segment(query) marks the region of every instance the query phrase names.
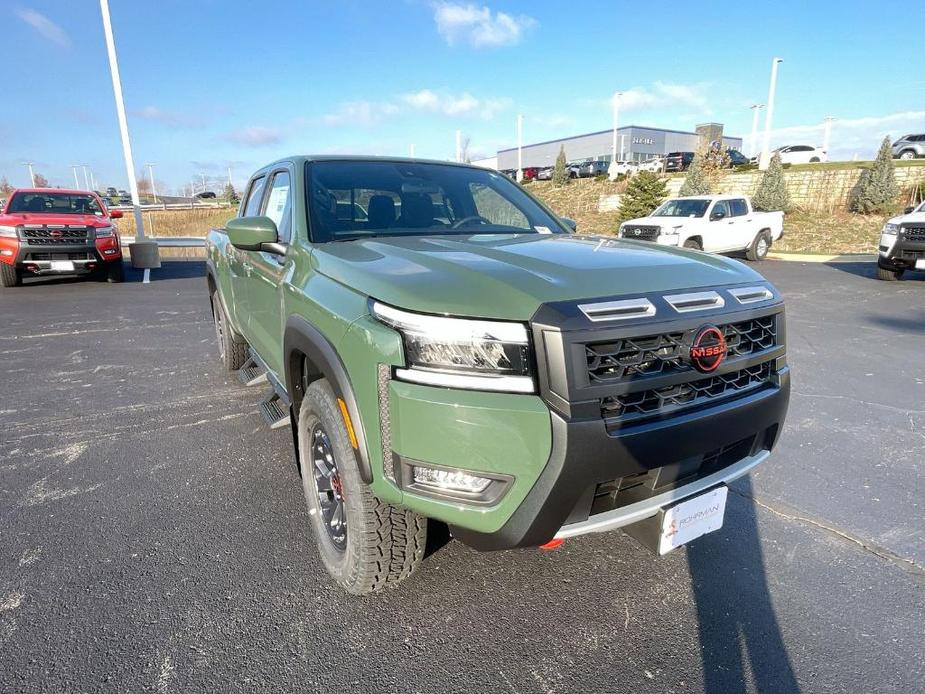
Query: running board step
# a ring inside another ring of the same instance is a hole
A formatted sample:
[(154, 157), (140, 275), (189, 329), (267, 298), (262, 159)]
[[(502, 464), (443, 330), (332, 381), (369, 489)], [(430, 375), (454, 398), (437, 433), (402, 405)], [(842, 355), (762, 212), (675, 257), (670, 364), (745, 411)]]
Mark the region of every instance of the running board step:
[(238, 372), (238, 377), (241, 383), (248, 387), (268, 382), (266, 371), (259, 366), (255, 360), (251, 357)]
[(278, 394), (274, 392), (270, 397), (259, 404), (259, 410), (264, 419), (271, 429), (278, 429), (291, 424), (288, 409), (285, 407)]

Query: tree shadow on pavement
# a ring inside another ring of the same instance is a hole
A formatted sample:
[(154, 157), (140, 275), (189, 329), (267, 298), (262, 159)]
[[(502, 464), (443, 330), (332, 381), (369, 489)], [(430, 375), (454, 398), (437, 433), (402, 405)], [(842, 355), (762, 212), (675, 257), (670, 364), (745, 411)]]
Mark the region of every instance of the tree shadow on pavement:
[[(862, 262), (828, 262), (824, 264), (828, 267), (850, 274), (880, 282), (883, 282), (877, 279), (877, 264), (874, 260)], [(903, 281), (910, 280), (925, 280), (925, 272), (913, 271), (906, 271), (903, 276)], [(894, 284), (891, 281), (882, 284)]]
[(782, 694), (799, 690), (771, 600), (759, 537), (751, 481), (747, 478), (730, 489), (723, 530), (696, 540), (686, 550), (697, 614), (705, 693), (724, 694), (752, 691)]

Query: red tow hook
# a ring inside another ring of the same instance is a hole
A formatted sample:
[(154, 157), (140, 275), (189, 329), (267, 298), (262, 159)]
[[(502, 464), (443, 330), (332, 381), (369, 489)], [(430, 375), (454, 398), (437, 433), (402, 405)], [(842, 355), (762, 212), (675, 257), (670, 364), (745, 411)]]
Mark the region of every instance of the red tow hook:
[(554, 550), (561, 546), (564, 542), (564, 539), (554, 538), (548, 542), (539, 546), (539, 550), (548, 551)]

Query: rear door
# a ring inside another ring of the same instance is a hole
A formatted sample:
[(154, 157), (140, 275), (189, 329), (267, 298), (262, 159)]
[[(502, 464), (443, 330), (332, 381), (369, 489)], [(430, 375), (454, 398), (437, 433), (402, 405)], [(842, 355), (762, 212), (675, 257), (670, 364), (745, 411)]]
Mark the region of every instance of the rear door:
[(291, 191), (293, 176), (290, 166), (282, 166), (271, 171), (267, 178), (268, 182), (260, 214), (273, 220), (277, 227), (279, 243), (288, 250), (282, 255), (267, 252), (249, 251), (252, 273), (248, 285), (251, 344), (270, 369), (278, 377), (282, 375), (282, 344), (283, 328), (282, 293), (283, 279), (290, 266), (288, 249), (291, 241), (292, 227), (292, 196)]

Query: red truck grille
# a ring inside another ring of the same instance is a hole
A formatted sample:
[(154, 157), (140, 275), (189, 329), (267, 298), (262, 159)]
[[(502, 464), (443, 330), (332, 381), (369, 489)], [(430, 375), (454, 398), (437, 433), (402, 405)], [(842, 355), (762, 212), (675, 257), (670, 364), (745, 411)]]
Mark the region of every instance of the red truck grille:
[(40, 228), (33, 228), (27, 227), (22, 230), (22, 238), (27, 241), (30, 245), (69, 245), (85, 243), (88, 238), (88, 229), (84, 227), (78, 228), (71, 227), (65, 228), (44, 227)]

